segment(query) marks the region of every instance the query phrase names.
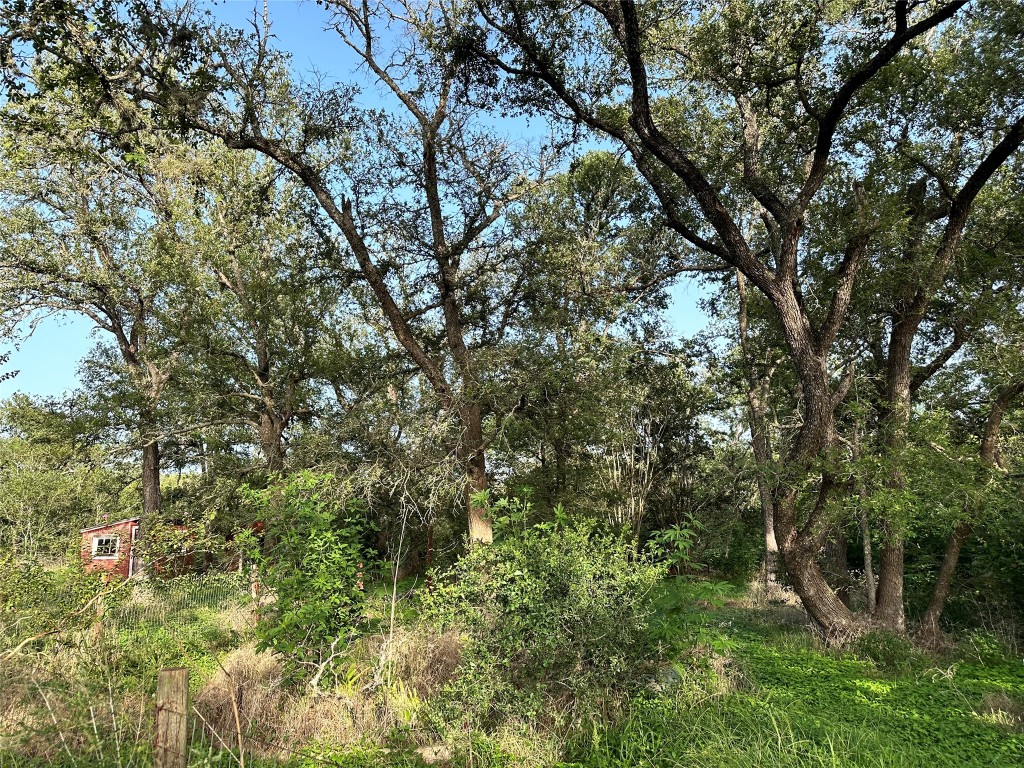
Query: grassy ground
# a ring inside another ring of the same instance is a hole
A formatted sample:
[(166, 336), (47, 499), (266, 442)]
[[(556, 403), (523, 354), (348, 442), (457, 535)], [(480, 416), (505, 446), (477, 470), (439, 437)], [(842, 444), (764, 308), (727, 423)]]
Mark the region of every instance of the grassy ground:
[[(824, 766), (861, 767), (1024, 766), (1024, 660), (984, 634), (974, 634), (940, 657), (922, 654), (900, 638), (876, 634), (845, 650), (824, 649), (807, 629), (798, 610), (788, 607), (757, 608), (735, 604), (693, 611), (686, 620), (700, 625), (698, 650), (669, 659), (646, 693), (626, 705), (613, 722), (578, 722), (567, 742), (524, 723), (517, 733), (467, 738), (447, 763), (456, 766), (559, 765), (580, 768), (707, 766)], [(119, 607), (115, 622), (97, 643), (84, 632), (77, 646), (64, 642), (5, 663), (0, 689), (0, 767), (134, 768), (148, 765), (152, 683), (159, 667), (183, 664), (192, 669), (194, 702), (210, 727), (197, 723), (189, 768), (226, 768), (240, 765), (232, 737), (233, 696), (254, 739), (246, 748), (246, 767), (315, 768), (319, 766), (406, 768), (424, 765), (419, 748), (437, 741), (424, 714), (440, 658), (408, 630), (384, 644), (384, 633), (362, 645), (343, 676), (318, 695), (288, 692), (278, 663), (251, 650), (251, 605), (225, 581), (209, 583), (186, 581), (135, 596)], [(388, 668), (376, 663), (384, 647), (391, 656)], [(399, 624), (414, 620), (404, 605)]]
[(960, 652), (943, 658), (924, 656), (896, 639), (883, 637), (863, 643), (857, 653), (823, 650), (799, 623), (799, 613), (732, 608), (709, 612), (707, 618), (730, 643), (732, 660), (718, 676), (729, 682), (728, 690), (705, 696), (681, 688), (672, 696), (655, 697), (634, 703), (626, 722), (580, 748), (579, 766), (844, 766), (911, 767), (1024, 765), (1024, 663), (968, 642)]

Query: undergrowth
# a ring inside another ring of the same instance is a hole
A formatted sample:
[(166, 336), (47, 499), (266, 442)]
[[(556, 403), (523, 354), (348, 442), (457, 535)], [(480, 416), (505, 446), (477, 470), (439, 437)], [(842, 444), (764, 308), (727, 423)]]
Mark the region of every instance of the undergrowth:
[[(557, 658), (560, 676), (581, 672), (603, 687), (606, 706), (578, 707), (536, 717), (537, 696), (505, 697), (502, 720), (471, 723), (460, 733), (452, 734), (459, 685), (487, 677), (487, 653), (467, 653), (466, 636), (430, 628), (413, 608), (417, 601), (403, 588), (394, 633), (389, 628), (391, 589), (368, 588), (367, 624), (374, 632), (349, 646), (333, 673), (314, 690), (291, 684), (279, 657), (255, 649), (254, 614), (243, 585), (226, 576), (148, 584), (109, 602), (100, 634), (89, 625), (31, 644), (4, 661), (0, 692), (0, 768), (140, 768), (151, 765), (152, 692), (159, 667), (186, 664), (192, 674), (195, 717), (189, 768), (227, 768), (241, 765), (234, 739), (236, 705), (246, 735), (246, 768), (411, 768), (424, 765), (423, 748), (441, 749), (443, 765), (497, 768), (516, 765), (566, 768), (816, 766), (847, 768), (1016, 766), (1024, 764), (1024, 665), (1015, 646), (990, 633), (970, 631), (943, 655), (925, 653), (901, 637), (875, 633), (843, 649), (824, 648), (807, 629), (801, 612), (788, 606), (752, 607), (734, 588), (671, 579), (651, 594), (650, 642), (635, 638), (644, 654), (655, 648), (657, 663), (633, 678), (628, 696), (613, 683), (619, 657), (609, 655), (599, 668), (586, 652)], [(586, 601), (607, 611), (601, 620), (621, 633), (634, 625), (614, 627), (617, 602), (601, 603), (595, 593), (565, 591), (541, 619), (559, 632)], [(518, 569), (490, 571), (532, 595), (569, 559), (531, 560), (528, 547)], [(470, 627), (496, 651), (514, 647), (513, 625), (496, 615), (477, 615)], [(518, 656), (519, 667), (500, 670), (541, 683), (546, 670), (541, 656)], [(513, 600), (504, 609), (521, 619), (535, 609)], [(608, 539), (607, 562), (619, 562), (618, 545)], [(444, 706), (444, 728), (437, 728), (437, 705)], [(484, 594), (489, 582), (464, 587)], [(601, 582), (617, 571), (594, 570)], [(539, 701), (554, 707), (558, 698), (549, 696)], [(516, 676), (499, 678), (507, 686)]]

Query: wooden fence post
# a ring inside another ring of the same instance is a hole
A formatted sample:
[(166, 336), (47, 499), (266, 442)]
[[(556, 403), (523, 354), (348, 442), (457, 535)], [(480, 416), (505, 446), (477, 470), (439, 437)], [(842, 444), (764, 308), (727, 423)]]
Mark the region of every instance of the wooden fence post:
[(154, 768), (186, 768), (188, 753), (188, 733), (187, 729), (189, 698), (189, 671), (185, 668), (172, 668), (159, 671), (156, 699), (154, 755)]

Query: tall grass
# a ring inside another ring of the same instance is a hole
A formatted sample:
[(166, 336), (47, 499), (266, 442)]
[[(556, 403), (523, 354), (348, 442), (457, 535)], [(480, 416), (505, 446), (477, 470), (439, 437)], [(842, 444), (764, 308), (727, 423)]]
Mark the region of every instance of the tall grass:
[[(189, 768), (316, 768), (321, 765), (392, 768), (423, 765), (423, 755), (455, 767), (572, 766), (579, 768), (757, 767), (927, 768), (1024, 765), (1024, 662), (992, 634), (974, 633), (947, 659), (923, 653), (903, 639), (877, 636), (846, 650), (823, 648), (792, 608), (723, 607), (708, 611), (698, 637), (704, 642), (715, 632), (727, 641), (666, 659), (646, 690), (633, 698), (609, 692), (617, 707), (510, 718), (490, 730), (435, 729), (434, 706), (452, 693), (448, 684), (465, 661), (460, 637), (429, 630), (407, 609), (394, 629), (386, 620), (377, 631), (347, 648), (341, 663), (315, 687), (289, 685), (279, 658), (256, 650), (251, 630), (255, 612), (244, 586), (230, 577), (216, 576), (134, 585), (130, 593), (107, 604), (100, 633), (88, 626), (31, 644), (4, 661), (0, 682), (0, 768), (150, 768), (153, 690), (159, 667), (186, 665), (192, 671), (192, 741)], [(373, 609), (389, 616), (390, 604)]]

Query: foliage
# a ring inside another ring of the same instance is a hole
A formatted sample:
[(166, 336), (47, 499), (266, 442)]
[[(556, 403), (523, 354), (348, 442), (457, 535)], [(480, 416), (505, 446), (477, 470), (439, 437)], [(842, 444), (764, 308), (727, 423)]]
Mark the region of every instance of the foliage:
[(273, 596), (272, 601), (261, 606), (261, 617), (257, 630), (261, 648), (269, 648), (285, 656), (296, 674), (309, 673), (335, 661), (337, 655), (357, 634), (364, 618), (365, 590), (364, 579), (372, 564), (362, 542), (364, 523), (359, 514), (360, 504), (352, 499), (332, 497), (334, 476), (300, 472), (262, 490), (250, 490), (248, 496), (255, 515), (267, 525), (263, 547), (252, 546), (251, 555), (255, 558), (263, 587)]
[(891, 631), (881, 630), (876, 630), (864, 634), (855, 641), (853, 649), (859, 656), (872, 662), (881, 669), (888, 671), (897, 670), (909, 666), (914, 656), (914, 651), (913, 647), (907, 638)]
[(975, 629), (965, 633), (959, 640), (957, 647), (960, 655), (967, 661), (974, 664), (996, 666), (1012, 664), (1017, 654), (1013, 653), (1008, 644), (1006, 638), (985, 630)]
[(731, 655), (740, 665), (723, 692), (721, 680), (709, 687), (704, 677), (686, 681), (672, 693), (635, 699), (622, 723), (581, 736), (572, 753), (572, 768), (623, 768), (640, 765), (656, 768), (681, 765), (748, 766), (833, 766), (837, 768), (928, 768), (935, 765), (1016, 766), (1024, 752), (1024, 737), (990, 714), (988, 702), (1004, 696), (1024, 702), (1024, 678), (1018, 664), (989, 667), (957, 665), (948, 668), (937, 658), (926, 665), (887, 670), (817, 647), (805, 632), (798, 616), (725, 609), (709, 612), (709, 620), (722, 626), (734, 642)]
[(20, 559), (59, 558), (78, 546), (78, 529), (92, 525), (105, 515), (110, 519), (126, 518), (134, 500), (124, 489), (130, 484), (124, 468), (96, 425), (72, 403), (34, 400), (19, 394), (0, 405), (0, 542)]
[(686, 521), (651, 533), (648, 542), (648, 549), (655, 558), (666, 563), (670, 571), (678, 572), (699, 567), (692, 557), (691, 552), (700, 532), (706, 528), (700, 521), (691, 515)]
[(713, 615), (707, 610), (724, 607), (727, 599), (739, 596), (739, 590), (727, 582), (695, 580), (680, 576), (660, 583), (653, 606), (655, 610), (651, 623), (651, 632), (662, 648), (664, 655), (673, 661), (684, 661), (689, 664), (706, 667), (708, 652), (724, 656), (734, 649), (734, 644), (727, 632), (713, 623)]
[(164, 580), (155, 579), (145, 583), (135, 584), (120, 604), (107, 610), (103, 618), (102, 644), (109, 650), (109, 660), (120, 683), (127, 689), (144, 692), (153, 691), (159, 670), (181, 665), (189, 668), (191, 688), (198, 689), (217, 671), (220, 657), (246, 639), (238, 628), (231, 626), (225, 615), (242, 608), (251, 610), (250, 599), (236, 574), (188, 574)]
[[(561, 706), (585, 706), (589, 698), (612, 687), (622, 693), (637, 685), (652, 662), (654, 648), (647, 629), (653, 591), (662, 571), (628, 541), (588, 519), (564, 520), (525, 527), (499, 526), (499, 537), (492, 546), (475, 547), (439, 580), (439, 584), (421, 597), (426, 616), (443, 629), (456, 629), (463, 634), (465, 646), (458, 680), (449, 688), (449, 718), (458, 721), (454, 710), (464, 707), (472, 721), (492, 723), (515, 717), (551, 717)], [(512, 504), (515, 511), (528, 514), (528, 504)]]
[[(336, 695), (359, 685), (409, 727), (410, 711), (429, 699), (447, 734), (460, 733), (470, 763), (507, 764), (518, 754), (500, 735), (530, 721), (555, 734), (572, 726), (584, 764), (732, 763), (921, 764), (1018, 756), (1019, 667), (1010, 666), (1024, 608), (1024, 419), (1024, 154), (1024, 15), (1019, 0), (897, 2), (702, 0), (693, 3), (339, 2), (315, 4), (360, 66), (347, 82), (300, 73), (265, 22), (230, 30), (198, 0), (0, 1), (0, 330), (16, 338), (53, 313), (88, 317), (101, 339), (82, 369), (83, 391), (60, 403), (8, 402), (0, 435), (0, 544), (0, 616), (7, 648), (29, 634), (24, 657), (55, 668), (87, 646), (106, 662), (108, 690), (141, 697), (158, 666), (179, 662), (208, 679), (238, 639), (209, 606), (183, 611), (175, 591), (110, 584), (44, 560), (75, 546), (76, 528), (112, 516), (136, 516), (141, 473), (146, 557), (221, 550), (227, 533), (259, 570), (259, 646)], [(765, 586), (787, 582), (829, 635), (876, 626), (841, 655), (744, 625), (731, 584), (659, 576), (703, 571), (739, 581), (765, 556)], [(411, 687), (391, 654), (403, 632), (419, 631), (412, 594), (425, 571), (466, 551), (456, 508), (468, 500), (472, 547), (420, 601), (460, 674)], [(698, 273), (713, 323), (692, 339), (669, 331), (672, 279)], [(946, 625), (973, 630), (939, 669), (906, 636), (925, 604), (934, 634), (947, 597)], [(123, 618), (129, 593), (163, 611), (107, 633), (100, 616)], [(544, 118), (520, 143), (500, 134), (511, 114)], [(394, 562), (394, 583), (370, 585), (377, 557)], [(658, 684), (674, 671), (672, 697), (638, 694)], [(772, 572), (773, 536), (791, 576)], [(529, 485), (538, 507), (507, 495)], [(374, 752), (336, 760), (390, 760)]]
[(105, 586), (100, 574), (86, 574), (78, 561), (71, 567), (49, 568), (38, 560), (16, 559), (9, 555), (0, 555), (0, 645), (18, 645), (23, 639), (35, 636), (42, 640), (58, 633), (82, 629), (95, 621), (97, 614), (96, 602), (101, 593), (111, 593), (113, 589)]

